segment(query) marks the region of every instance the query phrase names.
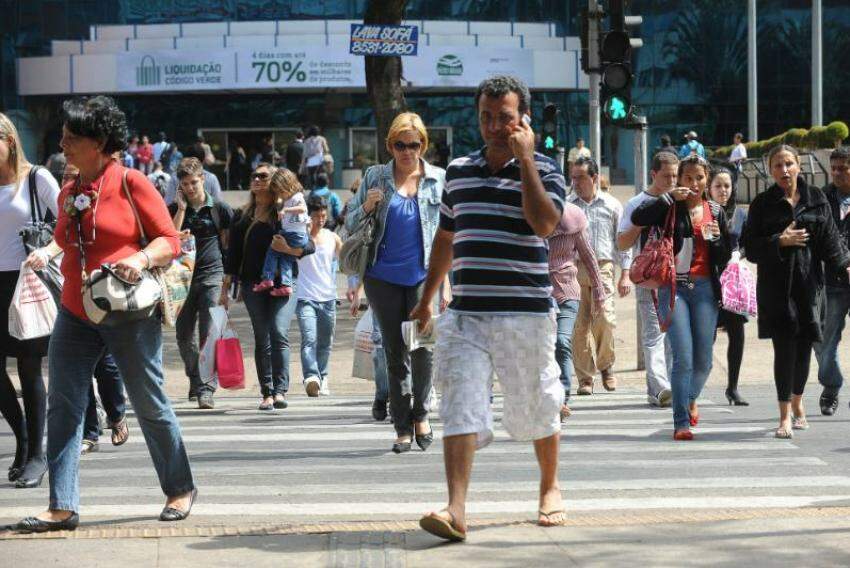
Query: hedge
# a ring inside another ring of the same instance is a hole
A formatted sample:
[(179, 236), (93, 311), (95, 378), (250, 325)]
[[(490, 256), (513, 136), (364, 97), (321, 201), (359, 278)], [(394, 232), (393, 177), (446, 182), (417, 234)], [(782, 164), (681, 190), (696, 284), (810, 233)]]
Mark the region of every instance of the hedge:
[[(745, 143), (748, 157), (753, 158), (760, 157), (766, 154), (774, 147), (780, 144), (788, 144), (801, 149), (829, 149), (838, 147), (850, 134), (850, 129), (845, 122), (835, 121), (826, 126), (817, 126), (810, 129), (794, 128), (783, 133), (766, 140)], [(717, 158), (728, 158), (735, 146), (731, 145), (715, 148), (710, 156)]]

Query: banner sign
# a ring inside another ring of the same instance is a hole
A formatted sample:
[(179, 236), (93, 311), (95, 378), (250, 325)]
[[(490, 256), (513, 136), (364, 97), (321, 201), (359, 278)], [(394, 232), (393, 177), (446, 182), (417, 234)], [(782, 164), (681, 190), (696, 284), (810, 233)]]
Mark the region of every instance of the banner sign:
[(418, 25), (383, 25), (351, 24), (349, 53), (358, 56), (416, 56), (418, 52)]
[[(44, 58), (19, 58), (28, 81), (21, 90), (21, 95), (65, 93), (120, 93), (319, 90), (336, 88), (351, 91), (364, 89), (366, 85), (364, 60), (341, 47), (318, 46), (296, 47), (242, 48), (211, 50), (173, 50), (128, 52)], [(531, 49), (440, 46), (420, 46), (414, 55), (403, 59), (405, 88), (474, 89), (484, 79), (495, 74), (517, 75), (532, 88), (541, 88), (536, 82), (541, 76), (539, 57)], [(577, 89), (580, 72), (575, 54), (571, 52), (553, 53), (546, 58), (546, 66), (558, 66), (566, 71), (555, 80), (551, 79), (554, 71), (546, 69), (545, 88)], [(26, 70), (31, 61), (33, 71)]]

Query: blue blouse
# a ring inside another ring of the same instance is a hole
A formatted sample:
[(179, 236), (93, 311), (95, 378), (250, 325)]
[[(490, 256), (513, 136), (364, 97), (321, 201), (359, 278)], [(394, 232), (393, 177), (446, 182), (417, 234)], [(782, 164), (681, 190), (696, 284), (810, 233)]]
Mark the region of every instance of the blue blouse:
[(401, 286), (417, 286), (427, 275), (424, 265), (422, 234), (420, 227), (420, 212), (416, 197), (404, 197), (395, 191), (390, 201), (386, 219), (386, 228), (378, 248), (376, 261), (366, 272), (367, 276)]

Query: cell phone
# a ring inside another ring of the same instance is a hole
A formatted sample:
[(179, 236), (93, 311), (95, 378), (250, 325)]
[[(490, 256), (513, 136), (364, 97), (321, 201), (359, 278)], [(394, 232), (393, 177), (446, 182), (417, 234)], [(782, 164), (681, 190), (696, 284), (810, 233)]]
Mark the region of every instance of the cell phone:
[(527, 126), (531, 126), (532, 121), (531, 117), (527, 114), (523, 114), (522, 119), (522, 120)]

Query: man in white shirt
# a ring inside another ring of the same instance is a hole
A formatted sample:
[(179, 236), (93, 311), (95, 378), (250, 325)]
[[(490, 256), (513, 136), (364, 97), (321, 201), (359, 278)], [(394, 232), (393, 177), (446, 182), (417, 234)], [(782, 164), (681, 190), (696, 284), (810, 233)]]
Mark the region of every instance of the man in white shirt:
[[(660, 328), (657, 314), (650, 290), (638, 286), (636, 292), (639, 318), (641, 322), (641, 341), (646, 369), (646, 378), (648, 402), (653, 406), (670, 407), (672, 395), (668, 371), (668, 361), (671, 361), (668, 342)], [(646, 200), (663, 194), (677, 186), (678, 157), (671, 152), (661, 151), (654, 156), (650, 173), (653, 183), (647, 190), (631, 198), (624, 207), (624, 213), (618, 228), (617, 244), (620, 251), (634, 248), (633, 252), (636, 257), (648, 237), (648, 229), (634, 225), (631, 220), (632, 213)]]
[(621, 275), (616, 287), (621, 298), (630, 293), (632, 285), (629, 276), (631, 250), (619, 251), (617, 245), (617, 229), (623, 214), (623, 208), (619, 201), (608, 193), (599, 191), (598, 180), (598, 167), (595, 160), (589, 157), (580, 157), (572, 167), (571, 172), (573, 192), (567, 200), (579, 207), (587, 217), (590, 242), (596, 256), (600, 274), (607, 294), (603, 309), (593, 314), (593, 293), (592, 282), (585, 266), (579, 263), (578, 280), (581, 290), (580, 306), (574, 329), (573, 342), (574, 366), (579, 385), (577, 395), (590, 395), (593, 391), (593, 379), (597, 371), (601, 373), (603, 387), (610, 392), (616, 389), (616, 380), (613, 373), (615, 358), (614, 333), (616, 320), (613, 297), (616, 265), (621, 266)]
[(592, 156), (590, 149), (585, 147), (583, 138), (577, 138), (575, 147), (574, 147), (569, 150), (567, 161), (568, 161), (568, 173), (571, 169), (579, 157), (591, 158)]
[(729, 161), (733, 163), (739, 171), (741, 168), (741, 162), (747, 159), (747, 152), (743, 142), (743, 133), (736, 133), (734, 137), (735, 148), (732, 150)]

